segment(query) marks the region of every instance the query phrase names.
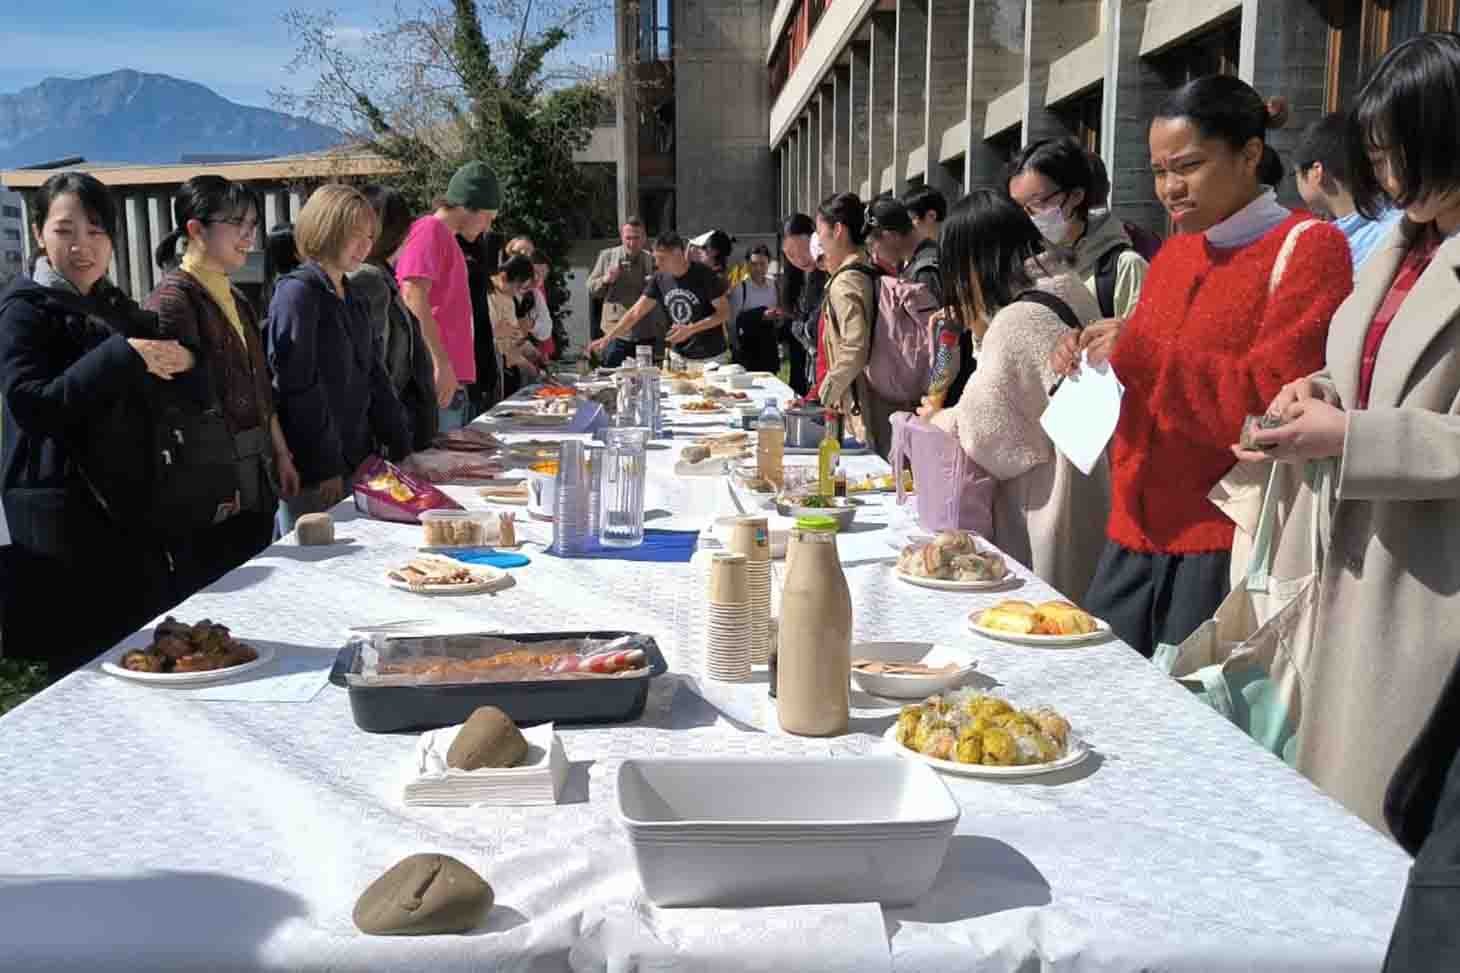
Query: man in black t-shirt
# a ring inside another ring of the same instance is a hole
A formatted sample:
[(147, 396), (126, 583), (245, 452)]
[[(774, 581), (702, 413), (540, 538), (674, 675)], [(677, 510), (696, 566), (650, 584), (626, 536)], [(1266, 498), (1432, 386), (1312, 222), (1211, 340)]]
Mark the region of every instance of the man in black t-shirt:
[(617, 336), (631, 334), (636, 323), (656, 307), (663, 307), (671, 325), (667, 340), (671, 348), (689, 359), (701, 362), (716, 359), (728, 359), (724, 325), (730, 314), (726, 282), (711, 269), (688, 259), (684, 240), (673, 232), (666, 232), (657, 238), (653, 250), (657, 270), (648, 280), (643, 294), (618, 323), (589, 345), (591, 351), (602, 356), (609, 366), (633, 354), (632, 346)]

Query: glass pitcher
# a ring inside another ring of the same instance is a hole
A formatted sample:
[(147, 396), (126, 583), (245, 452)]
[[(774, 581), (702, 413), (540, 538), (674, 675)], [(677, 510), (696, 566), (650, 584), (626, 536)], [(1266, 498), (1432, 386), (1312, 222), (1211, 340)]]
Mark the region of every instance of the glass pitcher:
[(646, 461), (646, 448), (650, 432), (644, 427), (613, 427), (604, 431), (606, 444), (601, 457), (599, 517), (600, 521), (599, 542), (609, 547), (633, 547), (642, 544), (644, 539), (644, 512)]

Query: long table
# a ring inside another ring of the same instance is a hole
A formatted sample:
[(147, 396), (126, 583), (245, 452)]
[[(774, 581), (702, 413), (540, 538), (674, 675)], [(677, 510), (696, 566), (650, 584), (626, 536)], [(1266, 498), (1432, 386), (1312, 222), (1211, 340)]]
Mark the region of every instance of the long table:
[[(656, 909), (640, 896), (626, 840), (613, 820), (613, 773), (623, 758), (680, 755), (827, 755), (850, 759), (879, 748), (896, 707), (854, 691), (852, 733), (826, 741), (779, 732), (761, 671), (750, 684), (715, 683), (703, 674), (705, 566), (556, 558), (533, 548), (513, 587), (493, 595), (431, 599), (387, 587), (383, 572), (415, 551), (420, 528), (368, 520), (338, 507), (336, 547), (303, 549), (285, 540), (174, 610), (179, 619), (224, 621), (244, 640), (276, 649), (278, 668), (326, 668), (354, 625), (417, 618), (505, 631), (632, 627), (654, 635), (672, 665), (654, 684), (643, 718), (625, 725), (560, 729), (571, 770), (561, 803), (546, 808), (405, 808), (401, 793), (415, 736), (366, 734), (354, 727), (345, 691), (329, 685), (307, 702), (229, 702), (128, 683), (88, 666), (0, 719), (0, 966), (165, 969), (819, 970), (949, 972), (975, 970), (1377, 970), (1402, 893), (1408, 857), (1119, 642), (1054, 651), (988, 642), (965, 629), (967, 613), (1007, 595), (929, 591), (896, 580), (888, 538), (907, 513), (873, 498), (839, 543), (853, 597), (856, 640), (927, 640), (964, 646), (977, 660), (980, 677), (1020, 704), (1053, 703), (1096, 750), (1092, 759), (1059, 775), (1012, 783), (946, 778), (964, 813), (935, 886), (915, 907), (885, 910), (873, 904), (762, 909)], [(473, 935), (399, 939), (362, 936), (350, 920), (355, 899), (388, 865), (421, 850), (454, 854), (489, 878), (498, 904)], [(716, 420), (673, 412), (673, 438), (649, 454), (651, 526), (701, 526), (734, 509), (723, 479), (675, 477), (672, 464), (683, 438)], [(1056, 594), (1023, 570), (1020, 597), (1039, 600)], [(487, 506), (474, 488), (449, 489), (467, 506)], [(886, 468), (875, 456), (848, 460), (854, 472)], [(762, 382), (756, 397), (790, 395), (779, 382)]]

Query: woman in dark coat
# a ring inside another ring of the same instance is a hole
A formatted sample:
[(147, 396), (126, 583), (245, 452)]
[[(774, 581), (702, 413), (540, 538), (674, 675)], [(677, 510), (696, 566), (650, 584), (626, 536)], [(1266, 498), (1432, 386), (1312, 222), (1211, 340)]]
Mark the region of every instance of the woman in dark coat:
[[(174, 340), (157, 340), (157, 321), (105, 280), (116, 231), (116, 214), (105, 187), (91, 175), (67, 171), (51, 177), (33, 199), (33, 233), (41, 255), (31, 279), (20, 278), (0, 296), (0, 387), (4, 394), (3, 501), (13, 544), (3, 642), (7, 654), (49, 660), (53, 676), (83, 663), (185, 597), (171, 544), (122, 513), (146, 489), (149, 446), (143, 439), (142, 400), (149, 374), (167, 381), (193, 368), (194, 354)], [(69, 593), (81, 601), (84, 611), (58, 612)]]

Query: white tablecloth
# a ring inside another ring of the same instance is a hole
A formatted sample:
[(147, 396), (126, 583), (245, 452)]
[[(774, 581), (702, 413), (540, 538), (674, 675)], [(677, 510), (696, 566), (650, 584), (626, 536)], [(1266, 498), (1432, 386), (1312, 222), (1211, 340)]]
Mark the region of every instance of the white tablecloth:
[[(876, 746), (894, 708), (854, 692), (853, 734), (834, 740), (805, 740), (777, 732), (761, 672), (751, 684), (714, 683), (702, 677), (703, 566), (558, 559), (533, 550), (514, 587), (495, 595), (433, 600), (386, 587), (382, 573), (414, 550), (420, 529), (365, 520), (340, 507), (336, 548), (276, 546), (174, 611), (181, 620), (223, 620), (245, 641), (271, 644), (290, 664), (327, 666), (353, 624), (429, 617), (509, 630), (633, 627), (656, 636), (673, 670), (656, 682), (643, 718), (632, 724), (561, 731), (571, 768), (563, 804), (550, 808), (406, 809), (399, 786), (415, 737), (365, 734), (353, 725), (345, 692), (330, 685), (307, 703), (219, 702), (137, 685), (85, 668), (1, 719), (0, 965), (31, 968), (50, 963), (145, 969), (849, 970), (1377, 970), (1402, 891), (1407, 857), (1119, 643), (1049, 652), (987, 642), (965, 631), (966, 613), (1005, 595), (965, 595), (914, 588), (894, 579), (885, 532), (872, 525), (841, 538), (859, 639), (950, 641), (971, 649), (982, 672), (1018, 703), (1054, 703), (1097, 750), (1095, 758), (1061, 776), (1018, 783), (947, 779), (964, 812), (936, 887), (914, 908), (883, 911), (874, 905), (736, 911), (656, 909), (640, 899), (626, 841), (613, 822), (612, 772), (623, 758), (691, 754), (858, 754)], [(485, 927), (471, 936), (395, 939), (361, 936), (350, 921), (354, 899), (385, 867), (420, 850), (456, 854), (494, 884), (498, 904)], [(649, 508), (666, 511), (651, 526), (701, 526), (730, 504), (723, 480), (673, 478), (674, 447), (652, 453)], [(898, 518), (884, 499), (861, 513), (866, 526)], [(1054, 596), (1027, 575), (1021, 598)], [(468, 505), (484, 506), (472, 488), (452, 488)], [(860, 457), (852, 469), (875, 469), (881, 461)]]

